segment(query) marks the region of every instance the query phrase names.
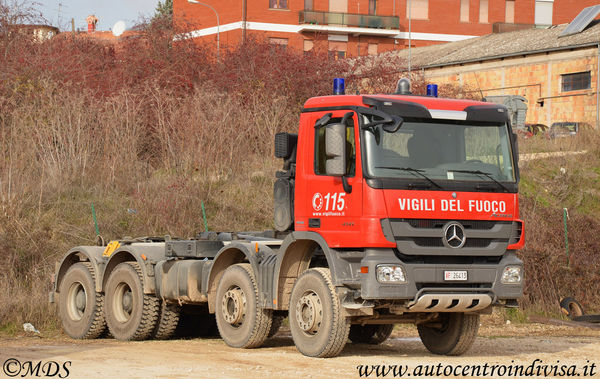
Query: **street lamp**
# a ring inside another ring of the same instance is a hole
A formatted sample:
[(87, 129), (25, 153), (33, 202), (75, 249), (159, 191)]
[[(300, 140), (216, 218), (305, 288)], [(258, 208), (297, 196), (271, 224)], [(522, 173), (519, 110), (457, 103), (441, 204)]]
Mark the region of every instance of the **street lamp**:
[(197, 4), (202, 5), (208, 7), (215, 13), (217, 20), (217, 52), (218, 60), (220, 60), (220, 27), (219, 16), (216, 10), (211, 6), (207, 4), (200, 2), (196, 0), (188, 0), (189, 3)]

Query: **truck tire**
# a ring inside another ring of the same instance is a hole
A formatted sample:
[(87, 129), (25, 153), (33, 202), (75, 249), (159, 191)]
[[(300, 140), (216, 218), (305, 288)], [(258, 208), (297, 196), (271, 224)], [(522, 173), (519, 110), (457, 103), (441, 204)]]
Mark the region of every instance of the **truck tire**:
[(59, 291), (60, 294), (58, 304), (60, 317), (65, 333), (71, 337), (77, 339), (92, 339), (100, 337), (106, 331), (106, 325), (103, 308), (104, 297), (101, 293), (97, 293), (95, 289), (95, 275), (91, 263), (87, 262), (80, 262), (71, 266), (66, 273), (60, 284)]
[(151, 336), (157, 325), (160, 309), (160, 301), (154, 296), (144, 294), (143, 287), (142, 272), (137, 262), (123, 262), (115, 267), (108, 279), (105, 290), (106, 302), (106, 320), (111, 333), (117, 340), (144, 340)]
[(480, 316), (476, 314), (468, 314), (456, 312), (457, 313), (440, 313), (440, 325), (432, 326), (425, 324), (417, 325), (418, 332), (422, 342), (431, 353), (443, 355), (462, 355), (471, 347), (475, 340), (479, 326), (479, 320)]
[(393, 330), (394, 326), (393, 324), (377, 325), (363, 325), (355, 324), (350, 326), (349, 338), (353, 343), (357, 343), (374, 344), (372, 345), (380, 344), (387, 340), (391, 334)]
[(178, 325), (175, 331), (175, 336), (182, 338), (213, 337), (218, 337), (219, 333), (216, 322), (215, 314), (210, 314), (206, 306), (188, 305), (190, 304), (182, 306)]
[(272, 322), (271, 327), (267, 336), (267, 338), (270, 338), (274, 336), (279, 330), (286, 316), (284, 315), (276, 315), (274, 314), (272, 318)]
[(218, 329), (222, 339), (231, 347), (244, 348), (253, 348), (261, 346), (266, 340), (272, 324), (272, 310), (261, 308), (258, 303), (258, 290), (256, 280), (250, 264), (236, 264), (227, 269), (219, 282), (216, 296), (215, 313)]
[(177, 304), (168, 303), (163, 300), (160, 310), (160, 315), (156, 327), (153, 332), (151, 337), (160, 340), (164, 340), (172, 338), (174, 335), (180, 319), (180, 315), (181, 307)]
[(584, 311), (582, 306), (575, 298), (571, 297), (566, 297), (560, 301), (561, 311), (567, 315), (571, 319), (575, 319), (573, 318), (585, 315), (585, 311)]
[(349, 320), (343, 316), (340, 301), (333, 286), (329, 269), (323, 268), (312, 268), (302, 273), (297, 280), (292, 290), (289, 309), (289, 321), (291, 333), (296, 347), (302, 354), (312, 357), (335, 357), (341, 352), (347, 341), (350, 328)]

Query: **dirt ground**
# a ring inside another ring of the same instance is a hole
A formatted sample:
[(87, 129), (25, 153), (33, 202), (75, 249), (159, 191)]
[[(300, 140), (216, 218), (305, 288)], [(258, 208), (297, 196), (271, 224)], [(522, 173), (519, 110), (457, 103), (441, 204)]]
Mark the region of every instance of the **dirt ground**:
[[(428, 352), (421, 343), (413, 326), (397, 326), (389, 340), (378, 346), (347, 344), (340, 356), (328, 359), (316, 359), (303, 356), (295, 349), (289, 330), (283, 327), (278, 334), (261, 348), (248, 350), (229, 348), (220, 338), (160, 341), (122, 342), (111, 339), (84, 341), (71, 340), (63, 335), (49, 336), (34, 336), (30, 333), (8, 338), (0, 338), (0, 363), (4, 364), (0, 378), (16, 373), (16, 358), (22, 366), (19, 376), (26, 372), (28, 362), (45, 364), (50, 361), (57, 362), (61, 366), (57, 377), (86, 378), (199, 378), (216, 377), (239, 378), (264, 378), (287, 377), (304, 378), (359, 377), (359, 366), (384, 365), (406, 365), (411, 371), (422, 365), (461, 367), (468, 365), (517, 365), (530, 366), (535, 359), (543, 360), (540, 364), (576, 366), (575, 376), (584, 377), (584, 365), (590, 377), (590, 365), (600, 366), (600, 330), (536, 324), (508, 324), (491, 316), (483, 316), (479, 336), (470, 351), (462, 357), (436, 356)], [(516, 376), (496, 372), (494, 376), (488, 373), (487, 377), (512, 377)], [(555, 373), (549, 372), (549, 377), (562, 375), (559, 367)], [(600, 377), (599, 370), (596, 366), (592, 377)], [(374, 371), (369, 377), (377, 377)], [(386, 377), (394, 377), (391, 371)], [(537, 377), (546, 377), (542, 372)], [(412, 377), (419, 376), (412, 371)]]

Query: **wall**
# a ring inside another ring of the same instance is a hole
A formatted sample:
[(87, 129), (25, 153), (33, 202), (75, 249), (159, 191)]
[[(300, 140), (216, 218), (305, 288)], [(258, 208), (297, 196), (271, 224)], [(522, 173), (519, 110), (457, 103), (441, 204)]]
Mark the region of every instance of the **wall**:
[[(596, 119), (597, 49), (594, 47), (572, 51), (538, 54), (530, 56), (448, 67), (429, 69), (424, 72), (429, 83), (458, 83), (469, 87), (478, 95), (486, 96), (495, 95), (521, 95), (527, 99), (528, 108), (526, 122), (548, 124), (559, 121), (583, 121), (595, 125)], [(561, 92), (561, 74), (591, 71), (591, 88), (586, 90)], [(537, 102), (543, 99), (543, 106)]]
[[(429, 0), (429, 11), (427, 19), (411, 19), (411, 30), (414, 34), (411, 43), (415, 47), (425, 46), (452, 40), (458, 36), (479, 36), (491, 33), (494, 23), (505, 23), (505, 0), (488, 0), (488, 22), (479, 23), (479, 9), (481, 0), (469, 0), (469, 22), (460, 22), (460, 8), (461, 0)], [(303, 50), (303, 39), (314, 39), (315, 35), (309, 34), (300, 35), (293, 31), (293, 26), (299, 25), (299, 12), (304, 9), (304, 0), (288, 0), (288, 9), (269, 9), (269, 0), (247, 0), (247, 21), (271, 24), (278, 24), (275, 28), (282, 29), (291, 26), (292, 32), (273, 31), (249, 32), (259, 37), (289, 38), (288, 47)], [(238, 30), (230, 31), (230, 24), (242, 21), (243, 7), (243, 0), (202, 0), (215, 8), (219, 15), (221, 27), (221, 45), (236, 45), (240, 42), (242, 33)], [(197, 4), (191, 4), (184, 0), (173, 0), (174, 18), (186, 30), (199, 30), (216, 26), (216, 16), (208, 7)], [(359, 42), (357, 37), (350, 35), (348, 46), (348, 55), (355, 56), (367, 51), (361, 44), (379, 43), (379, 52), (408, 47), (408, 39), (399, 39), (362, 36)], [(599, 0), (554, 0), (553, 22), (557, 24), (570, 22), (583, 8), (599, 2)], [(388, 16), (400, 16), (400, 33), (408, 33), (407, 0), (378, 0), (377, 15)], [(533, 24), (535, 17), (535, 0), (515, 0), (514, 22), (518, 24)], [(348, 13), (368, 13), (369, 0), (348, 0)], [(329, 11), (329, 0), (313, 0), (313, 10), (318, 11)], [(205, 42), (209, 41), (216, 42), (216, 35), (201, 38)], [(427, 36), (418, 36), (422, 32)]]

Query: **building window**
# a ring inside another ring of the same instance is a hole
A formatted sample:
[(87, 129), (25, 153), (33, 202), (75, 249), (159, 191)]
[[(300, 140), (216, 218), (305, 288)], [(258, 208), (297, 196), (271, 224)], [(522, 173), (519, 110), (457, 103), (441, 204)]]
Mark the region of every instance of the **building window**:
[(348, 11), (348, 0), (329, 0), (329, 12), (342, 13), (347, 13)]
[(303, 43), (303, 50), (304, 54), (306, 54), (311, 53), (314, 46), (314, 41), (312, 40), (304, 40)]
[(369, 13), (370, 15), (374, 15), (376, 14), (377, 6), (377, 0), (369, 0)]
[(460, 22), (469, 22), (469, 14), (470, 0), (461, 0), (460, 9)]
[(304, 10), (308, 10), (312, 11), (314, 9), (313, 6), (313, 0), (305, 0), (304, 3)]
[(581, 72), (577, 73), (565, 74), (561, 75), (562, 82), (561, 87), (562, 92), (590, 89), (591, 87), (591, 71)]
[(488, 10), (489, 0), (480, 0), (479, 15), (479, 23), (488, 23)]
[(286, 0), (269, 0), (269, 8), (276, 9), (287, 9), (288, 7), (288, 1)]
[(536, 0), (535, 5), (535, 25), (552, 25), (553, 9), (553, 0)]
[(369, 43), (368, 46), (368, 55), (377, 55), (378, 53), (378, 44), (374, 43)]
[(411, 19), (428, 19), (428, 6), (429, 0), (411, 0), (409, 3), (407, 0), (407, 15), (409, 15)]
[(346, 58), (347, 44), (347, 42), (335, 41), (331, 41), (330, 39), (328, 49), (329, 53), (329, 57), (333, 59), (341, 59)]
[(505, 22), (508, 23), (514, 23), (515, 5), (515, 1), (513, 0), (506, 0), (505, 7)]
[(273, 47), (281, 51), (285, 51), (287, 47), (288, 43), (288, 39), (284, 38), (276, 38), (272, 37), (270, 38), (269, 39), (269, 44)]

